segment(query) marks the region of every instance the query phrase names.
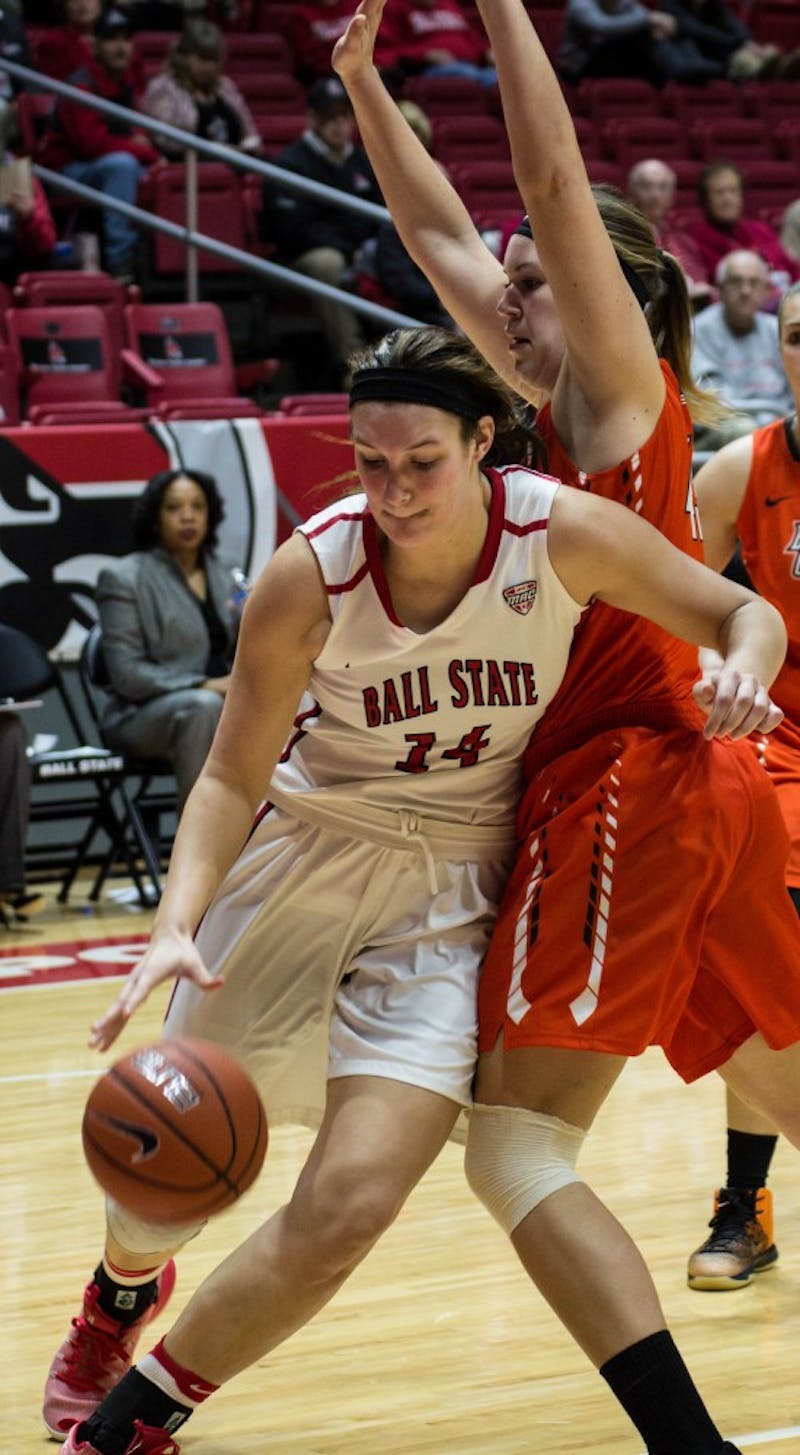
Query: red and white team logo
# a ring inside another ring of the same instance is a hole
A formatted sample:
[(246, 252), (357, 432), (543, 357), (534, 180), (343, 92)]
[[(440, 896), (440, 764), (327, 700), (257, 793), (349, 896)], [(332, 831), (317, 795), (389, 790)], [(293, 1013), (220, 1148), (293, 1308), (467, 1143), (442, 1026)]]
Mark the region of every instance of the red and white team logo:
[(537, 592), (537, 581), (529, 580), (503, 589), (503, 596), (508, 605), (517, 613), (523, 616), (527, 615), (533, 607)]

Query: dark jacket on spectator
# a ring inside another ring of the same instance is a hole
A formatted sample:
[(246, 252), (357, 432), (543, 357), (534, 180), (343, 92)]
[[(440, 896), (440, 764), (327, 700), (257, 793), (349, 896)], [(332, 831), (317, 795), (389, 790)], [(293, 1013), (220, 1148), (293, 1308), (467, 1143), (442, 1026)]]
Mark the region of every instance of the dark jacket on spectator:
[[(261, 233), (266, 240), (274, 242), (283, 256), (292, 259), (315, 247), (335, 247), (350, 260), (357, 246), (377, 227), (374, 221), (353, 211), (332, 207), (307, 194), (288, 190), (282, 191), (275, 182), (264, 181)], [(313, 131), (308, 130), (273, 159), (275, 165), (367, 201), (382, 204), (382, 198), (366, 154), (361, 147), (353, 146), (342, 161), (337, 163)]]
[[(132, 153), (145, 167), (158, 159), (158, 152), (150, 142), (130, 124), (89, 109), (76, 102), (60, 100), (42, 140), (38, 160), (55, 171), (72, 161), (89, 161), (114, 152)], [(93, 56), (87, 64), (67, 78), (71, 85), (128, 108), (135, 108), (137, 103), (133, 67), (120, 82)]]

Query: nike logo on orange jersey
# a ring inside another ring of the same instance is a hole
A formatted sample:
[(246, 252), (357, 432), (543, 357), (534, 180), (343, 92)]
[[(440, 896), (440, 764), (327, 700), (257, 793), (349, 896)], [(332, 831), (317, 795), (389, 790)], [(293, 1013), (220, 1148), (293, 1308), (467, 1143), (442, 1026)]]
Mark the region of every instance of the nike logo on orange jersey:
[(766, 507), (774, 507), (791, 497), (788, 495), (774, 498), (770, 497), (765, 497), (764, 503)]

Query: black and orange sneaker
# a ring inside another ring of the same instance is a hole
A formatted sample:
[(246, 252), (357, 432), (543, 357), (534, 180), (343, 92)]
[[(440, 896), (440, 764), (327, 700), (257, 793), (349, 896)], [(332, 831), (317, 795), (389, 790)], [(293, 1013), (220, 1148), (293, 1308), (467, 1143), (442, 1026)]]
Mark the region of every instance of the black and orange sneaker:
[(687, 1276), (689, 1287), (703, 1291), (728, 1291), (748, 1286), (755, 1274), (766, 1270), (777, 1261), (778, 1251), (773, 1241), (772, 1195), (770, 1189), (762, 1188), (755, 1191), (723, 1187), (715, 1193), (713, 1215), (709, 1225), (712, 1234), (689, 1258)]

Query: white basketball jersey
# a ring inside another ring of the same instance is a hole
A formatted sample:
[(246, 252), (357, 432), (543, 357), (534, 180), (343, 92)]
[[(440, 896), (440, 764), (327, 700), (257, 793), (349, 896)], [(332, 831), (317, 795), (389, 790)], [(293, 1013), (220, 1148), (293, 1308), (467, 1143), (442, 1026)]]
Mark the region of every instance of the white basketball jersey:
[(273, 779), (274, 789), (290, 794), (302, 818), (302, 794), (340, 809), (344, 822), (354, 804), (420, 813), (454, 825), (507, 825), (513, 818), (519, 791), (521, 755), (531, 732), (561, 682), (581, 607), (569, 596), (551, 568), (546, 531), (558, 482), (523, 468), (511, 467), (487, 472), (492, 492), (487, 535), (472, 585), (447, 619), (427, 632), (415, 632), (397, 621), (383, 567), (378, 531), (363, 494), (336, 503), (300, 526), (317, 558), (328, 593), (333, 625), (318, 659), (290, 741)]

